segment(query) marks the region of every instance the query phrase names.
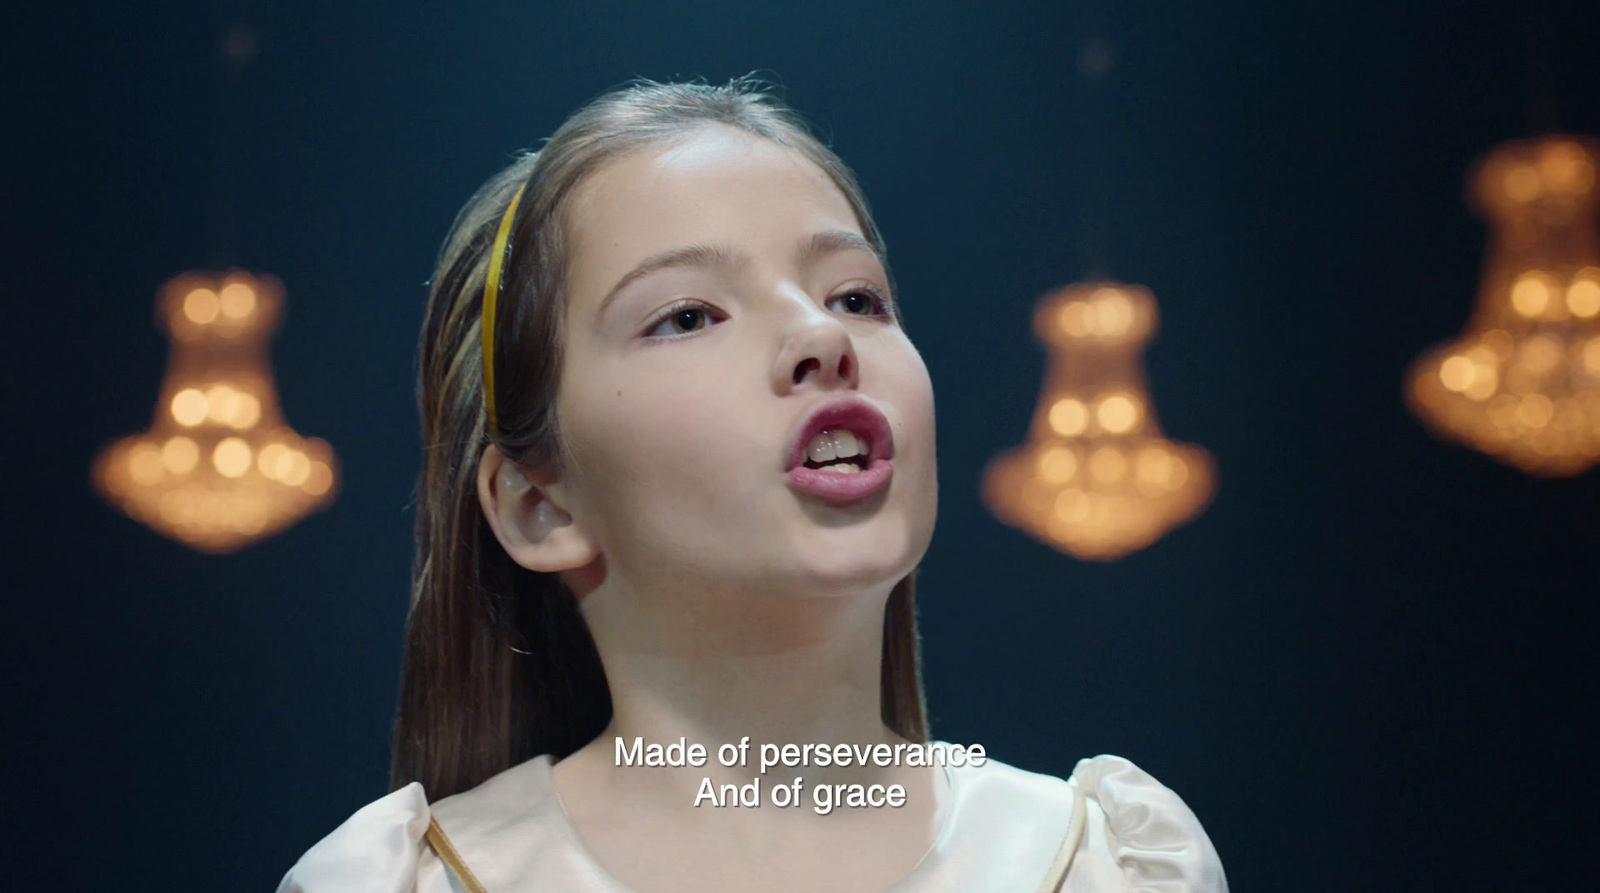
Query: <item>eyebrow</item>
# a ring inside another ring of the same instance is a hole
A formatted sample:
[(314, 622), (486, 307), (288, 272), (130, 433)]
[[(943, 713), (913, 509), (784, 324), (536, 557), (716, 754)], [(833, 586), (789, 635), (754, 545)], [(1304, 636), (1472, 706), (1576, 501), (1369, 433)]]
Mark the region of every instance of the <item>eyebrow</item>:
[[(609, 305), (630, 284), (644, 277), (668, 268), (730, 269), (747, 265), (751, 259), (748, 254), (730, 245), (722, 244), (696, 244), (672, 249), (653, 255), (642, 261), (620, 279), (600, 302), (595, 319), (603, 317)], [(887, 272), (887, 264), (882, 253), (862, 236), (845, 230), (824, 230), (802, 239), (797, 250), (798, 260), (803, 267), (822, 256), (846, 250), (862, 250), (871, 254)]]

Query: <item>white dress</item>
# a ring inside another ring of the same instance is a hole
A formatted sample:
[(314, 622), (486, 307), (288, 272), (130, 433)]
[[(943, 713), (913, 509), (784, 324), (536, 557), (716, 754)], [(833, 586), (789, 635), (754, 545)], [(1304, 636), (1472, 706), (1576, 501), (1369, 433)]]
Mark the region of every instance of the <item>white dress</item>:
[[(912, 871), (887, 893), (1033, 893), (1062, 852), (1077, 793), (1085, 795), (1081, 834), (1060, 892), (1065, 893), (1227, 893), (1227, 883), (1218, 855), (1195, 815), (1178, 796), (1124, 758), (1106, 755), (1080, 760), (1069, 780), (1028, 772), (991, 759), (982, 767), (946, 767), (951, 806), (934, 844)], [(466, 888), (425, 838), (431, 821), (436, 819), (470, 871), (489, 893), (633, 893), (600, 865), (581, 842), (562, 809), (551, 780), (552, 757), (545, 754), (512, 767), (472, 789), (430, 804), (420, 782), (413, 782), (365, 806), (310, 849), (285, 875), (276, 893), (465, 893)]]

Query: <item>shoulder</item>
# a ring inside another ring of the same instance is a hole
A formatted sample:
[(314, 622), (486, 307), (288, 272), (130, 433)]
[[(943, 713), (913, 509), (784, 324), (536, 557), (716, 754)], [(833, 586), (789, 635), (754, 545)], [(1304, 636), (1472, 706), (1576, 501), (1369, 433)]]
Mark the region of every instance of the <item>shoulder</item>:
[(437, 823), (459, 855), (489, 889), (511, 889), (516, 876), (546, 876), (551, 852), (564, 856), (573, 848), (558, 835), (560, 807), (549, 782), (550, 755), (542, 755), (500, 772), (475, 787), (430, 803), (420, 782), (412, 782), (364, 806), (306, 852), (281, 881), (276, 893), (442, 893), (455, 889), (449, 869), (428, 840), (429, 825)]
[[(567, 823), (552, 780), (553, 755), (545, 753), (508, 768), (468, 790), (432, 802), (431, 814), (461, 859), (487, 890), (512, 890), (525, 885), (527, 878), (538, 878), (545, 889), (589, 890), (601, 887), (596, 869), (587, 862), (586, 853)], [(436, 865), (443, 866), (431, 849), (424, 855)], [(419, 879), (419, 890), (428, 889), (428, 878)]]
[(1159, 889), (1197, 893), (1226, 893), (1227, 885), (1220, 858), (1196, 815), (1177, 794), (1124, 757), (1101, 755), (1080, 760), (1068, 782), (1083, 792), (1091, 808), (1091, 827), (1100, 824), (1104, 830), (1103, 845), (1122, 875), (1126, 889), (1139, 891)]
[(962, 878), (983, 877), (995, 880), (994, 890), (1023, 884), (1034, 885), (1033, 876), (1043, 872), (1059, 846), (1062, 833), (1070, 821), (1074, 805), (1074, 790), (1068, 781), (1049, 775), (1027, 771), (990, 757), (979, 766), (966, 762), (947, 766), (951, 803), (939, 845), (962, 863), (958, 873)]
[(310, 848), (290, 869), (277, 887), (277, 893), (409, 893), (416, 888), (417, 873), (431, 814), (421, 782), (412, 782), (358, 809), (353, 815)]
[[(964, 766), (951, 771), (956, 817), (948, 848), (961, 878), (985, 878), (985, 891), (1036, 887), (1054, 863), (1066, 858), (1064, 847), (1072, 841), (1071, 828), (1081, 828), (1062, 892), (1071, 893), (1122, 891), (1129, 893), (1227, 893), (1221, 861), (1196, 816), (1176, 793), (1123, 757), (1103, 755), (1081, 760), (1067, 779), (1025, 770), (991, 758), (982, 767)], [(1073, 820), (1082, 803), (1081, 825)]]

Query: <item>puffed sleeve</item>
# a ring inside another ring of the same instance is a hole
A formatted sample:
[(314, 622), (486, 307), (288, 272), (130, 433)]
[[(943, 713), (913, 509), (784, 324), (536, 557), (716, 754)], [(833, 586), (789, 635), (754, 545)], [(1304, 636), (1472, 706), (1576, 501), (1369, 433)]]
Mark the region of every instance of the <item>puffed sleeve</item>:
[(413, 782), (365, 806), (309, 849), (281, 880), (276, 893), (411, 893), (415, 890), (419, 859), (431, 815), (421, 782)]
[(1196, 816), (1178, 796), (1128, 760), (1109, 754), (1080, 760), (1072, 776), (1078, 785), (1104, 812), (1115, 859), (1121, 871), (1127, 893), (1227, 893), (1227, 883), (1219, 856)]

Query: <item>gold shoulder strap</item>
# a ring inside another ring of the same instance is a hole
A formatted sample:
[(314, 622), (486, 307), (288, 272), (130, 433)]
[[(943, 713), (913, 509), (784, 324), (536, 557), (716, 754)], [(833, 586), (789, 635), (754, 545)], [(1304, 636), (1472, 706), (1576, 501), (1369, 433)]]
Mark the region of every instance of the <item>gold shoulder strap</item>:
[(487, 893), (486, 889), (466, 865), (435, 817), (430, 817), (430, 824), (426, 834), (427, 839), (439, 856), (464, 884), (469, 893)]
[(1086, 796), (1081, 789), (1074, 787), (1074, 801), (1066, 835), (1051, 867), (1037, 893), (1057, 893), (1061, 886), (1070, 867), (1082, 837), (1086, 823)]

